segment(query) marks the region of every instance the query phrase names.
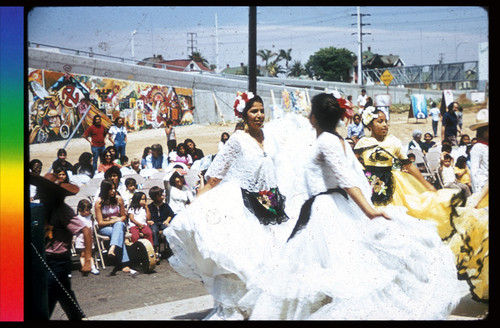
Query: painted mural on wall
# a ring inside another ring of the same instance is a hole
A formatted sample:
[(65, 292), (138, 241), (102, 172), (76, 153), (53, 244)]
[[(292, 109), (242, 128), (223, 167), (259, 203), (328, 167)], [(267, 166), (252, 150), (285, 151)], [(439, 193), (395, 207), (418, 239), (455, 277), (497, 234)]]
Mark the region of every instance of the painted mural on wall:
[(40, 143), (77, 137), (81, 136), (87, 127), (92, 124), (92, 120), (95, 115), (100, 115), (105, 126), (109, 128), (116, 117), (120, 116), (125, 118), (126, 126), (131, 130), (138, 130), (164, 127), (167, 120), (172, 120), (175, 125), (193, 124), (193, 94), (192, 89), (181, 88), (130, 81), (66, 73), (37, 69), (30, 69), (28, 76), (29, 98), (29, 143)]
[(294, 111), (292, 112), (308, 112), (310, 109), (310, 105), (308, 101), (306, 92), (303, 90), (287, 91), (286, 89), (282, 91), (282, 96), (281, 107), (286, 112)]

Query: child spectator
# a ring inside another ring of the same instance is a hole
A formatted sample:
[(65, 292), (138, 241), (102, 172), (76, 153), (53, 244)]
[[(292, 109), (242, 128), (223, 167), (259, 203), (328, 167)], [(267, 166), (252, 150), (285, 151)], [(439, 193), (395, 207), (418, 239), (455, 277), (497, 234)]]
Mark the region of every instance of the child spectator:
[(61, 166), (55, 168), (54, 173), (56, 174), (57, 178), (58, 179), (54, 182), (57, 184), (66, 183), (70, 183), (69, 178), (67, 172), (65, 168)]
[(347, 138), (351, 138), (354, 142), (356, 144), (359, 139), (365, 136), (364, 130), (364, 126), (361, 122), (361, 117), (358, 113), (353, 116), (353, 123), (352, 123), (348, 125)]
[(132, 234), (131, 238), (132, 244), (139, 240), (141, 231), (143, 234), (145, 239), (149, 240), (153, 246), (152, 231), (149, 225), (152, 224), (151, 215), (147, 206), (147, 198), (145, 193), (141, 192), (135, 192), (130, 202), (130, 205), (128, 211), (129, 223), (128, 227), (131, 234)]
[(141, 161), (137, 158), (133, 158), (135, 159), (132, 159), (130, 167), (136, 174), (140, 174), (141, 170)]
[(471, 179), (470, 171), (467, 165), (467, 158), (464, 156), (460, 156), (457, 160), (455, 165), (454, 172), (458, 181), (463, 184), (467, 186), (469, 188), (469, 192), (472, 190)]
[(464, 190), (466, 197), (470, 197), (470, 191), (467, 186), (461, 183), (456, 179), (455, 172), (453, 166), (453, 160), (452, 156), (448, 154), (443, 154), (443, 160), (440, 165), (439, 172), (442, 178), (444, 188), (452, 188)]
[[(85, 199), (81, 199), (77, 205), (77, 219), (84, 223), (85, 226), (89, 228), (93, 237), (94, 225), (94, 219), (91, 213), (92, 205), (89, 200)], [(84, 237), (81, 231), (75, 234), (75, 248), (76, 252), (80, 255), (80, 261), (82, 268), (85, 262), (84, 243)], [(91, 273), (95, 275), (101, 274), (100, 273), (95, 264), (93, 255), (92, 253), (91, 262)], [(92, 252), (94, 252), (94, 243), (92, 238)]]
[(137, 187), (137, 183), (135, 179), (130, 177), (125, 179), (124, 186), (125, 184), (125, 189), (121, 195), (123, 199), (125, 207), (128, 208), (130, 204), (130, 202), (135, 192)]
[(157, 186), (153, 186), (149, 191), (149, 195), (152, 202), (148, 205), (151, 216), (151, 220), (153, 223), (150, 227), (153, 233), (153, 245), (158, 259), (159, 257), (159, 238), (160, 234), (167, 227), (174, 216), (175, 215), (170, 206), (165, 202), (164, 190)]

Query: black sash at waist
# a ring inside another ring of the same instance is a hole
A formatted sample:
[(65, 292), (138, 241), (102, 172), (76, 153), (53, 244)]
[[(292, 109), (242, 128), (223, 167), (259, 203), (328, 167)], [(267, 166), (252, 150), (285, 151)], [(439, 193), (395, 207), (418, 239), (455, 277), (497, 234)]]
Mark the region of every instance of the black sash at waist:
[(316, 197), (320, 195), (330, 194), (336, 192), (342, 194), (347, 200), (348, 198), (347, 192), (341, 188), (332, 188), (313, 196), (306, 201), (302, 206), (300, 212), (299, 217), (295, 226), (292, 232), (287, 241), (287, 242), (292, 238), (293, 238), (295, 234), (306, 226), (310, 218), (311, 210), (312, 205)]

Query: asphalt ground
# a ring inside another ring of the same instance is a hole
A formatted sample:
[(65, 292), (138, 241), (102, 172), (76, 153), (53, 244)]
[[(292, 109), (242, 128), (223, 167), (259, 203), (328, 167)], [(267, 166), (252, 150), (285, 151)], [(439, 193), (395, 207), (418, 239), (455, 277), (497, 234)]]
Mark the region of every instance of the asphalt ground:
[[(72, 275), (72, 286), (78, 301), (88, 320), (93, 321), (119, 321), (123, 320), (134, 321), (180, 320), (187, 321), (200, 321), (209, 314), (213, 306), (213, 300), (201, 282), (192, 281), (181, 276), (174, 271), (168, 263), (168, 259), (162, 259), (152, 272), (133, 275), (119, 271), (112, 275), (113, 267), (108, 265), (105, 270), (100, 269), (100, 275), (89, 274), (85, 276), (80, 273), (76, 261)], [(489, 304), (473, 300), (469, 293), (465, 292), (461, 301), (448, 320), (488, 320)], [(50, 320), (64, 321), (68, 320), (61, 307), (58, 304)]]

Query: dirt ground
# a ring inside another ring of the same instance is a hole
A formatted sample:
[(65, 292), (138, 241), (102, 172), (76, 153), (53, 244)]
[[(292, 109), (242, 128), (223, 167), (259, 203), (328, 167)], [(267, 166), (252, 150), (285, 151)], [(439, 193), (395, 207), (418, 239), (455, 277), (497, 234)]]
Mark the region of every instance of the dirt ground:
[[(217, 152), (218, 143), (223, 132), (227, 132), (231, 134), (234, 130), (235, 123), (228, 123), (225, 125), (204, 125), (196, 124), (184, 126), (179, 126), (175, 128), (178, 142), (182, 142), (187, 138), (191, 138), (199, 149), (203, 150), (205, 155), (214, 154)], [(407, 144), (412, 138), (412, 131), (419, 128), (423, 133), (432, 132), (431, 118), (417, 120), (414, 118), (408, 118), (408, 112), (401, 113), (391, 113), (389, 133), (393, 134), (402, 140), (402, 144)], [(126, 153), (131, 161), (135, 156), (140, 159), (146, 146), (150, 146), (155, 143), (160, 143), (166, 152), (166, 137), (164, 129), (154, 129), (150, 130), (134, 131), (128, 133), (128, 142), (126, 148)], [(58, 141), (49, 143), (29, 145), (30, 160), (36, 158), (41, 160), (43, 164), (42, 174), (46, 173), (55, 159), (57, 159), (57, 150), (64, 147), (67, 141)], [(84, 138), (77, 138), (70, 141), (66, 147), (68, 155), (66, 160), (75, 165), (78, 162), (78, 158), (82, 152), (90, 152), (90, 145)], [(470, 130), (469, 126), (475, 122), (476, 112), (483, 107), (477, 106), (473, 108), (464, 109), (463, 128), (463, 133), (468, 134), (471, 138), (476, 136), (475, 132)], [(440, 144), (441, 139), (441, 123), (439, 127), (438, 137), (433, 140)], [(347, 136), (347, 129), (343, 127), (338, 130), (342, 136)], [(106, 146), (111, 145), (108, 139)], [(369, 133), (366, 128), (365, 133)]]

